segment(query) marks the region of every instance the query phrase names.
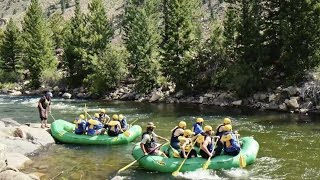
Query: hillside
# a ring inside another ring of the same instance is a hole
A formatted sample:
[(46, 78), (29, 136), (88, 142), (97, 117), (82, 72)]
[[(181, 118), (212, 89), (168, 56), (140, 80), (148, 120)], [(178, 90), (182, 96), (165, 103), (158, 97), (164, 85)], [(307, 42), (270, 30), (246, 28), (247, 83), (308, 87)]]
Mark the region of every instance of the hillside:
[[(21, 22), (23, 19), (24, 13), (32, 0), (0, 0), (0, 28), (5, 28), (5, 23), (11, 18), (13, 18), (15, 22)], [(201, 20), (203, 23), (203, 27), (205, 33), (208, 29), (208, 21), (211, 15), (215, 17), (220, 18), (221, 13), (224, 7), (219, 0), (201, 0), (203, 12)], [(123, 6), (126, 0), (103, 0), (108, 14), (108, 18), (116, 20), (123, 11)], [(60, 5), (61, 0), (38, 0), (43, 8), (44, 13), (49, 16), (55, 13), (61, 13), (61, 3)], [(64, 19), (69, 19), (73, 15), (75, 0), (69, 0), (69, 4), (67, 5), (63, 15)], [(87, 11), (89, 0), (80, 0), (80, 4), (83, 12)]]

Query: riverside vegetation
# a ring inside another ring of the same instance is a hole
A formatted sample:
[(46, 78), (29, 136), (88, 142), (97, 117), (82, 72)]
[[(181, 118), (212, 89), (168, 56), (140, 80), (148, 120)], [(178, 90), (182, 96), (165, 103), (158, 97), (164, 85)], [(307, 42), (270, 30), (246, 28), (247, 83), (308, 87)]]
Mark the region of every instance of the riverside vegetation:
[[(117, 16), (110, 17), (102, 0), (90, 0), (87, 11), (83, 11), (79, 0), (71, 1), (63, 0), (59, 2), (61, 10), (54, 12), (49, 11), (45, 13), (37, 0), (32, 0), (21, 22), (9, 20), (6, 27), (0, 34), (0, 81), (2, 88), (16, 87), (12, 83), (22, 84), (23, 90), (59, 86), (66, 90), (77, 88), (83, 89), (94, 97), (112, 96), (115, 89), (129, 82), (132, 84), (130, 93), (146, 95), (161, 89), (177, 98), (181, 91), (184, 96), (194, 96), (208, 102), (223, 94), (223, 98), (232, 94), (231, 102), (221, 102), (216, 105), (234, 104), (239, 105), (252, 103), (251, 99), (269, 101), (272, 105), (264, 103), (257, 106), (269, 109), (304, 109), (317, 108), (319, 103), (318, 84), (316, 80), (306, 86), (301, 85), (316, 71), (320, 61), (320, 0), (290, 0), (286, 1), (264, 0), (247, 1), (233, 0), (218, 1), (212, 0), (128, 0), (124, 1)], [(297, 91), (283, 95), (282, 90), (288, 87), (302, 86)], [(75, 10), (71, 18), (63, 18), (63, 13), (71, 8)], [(303, 101), (305, 108), (295, 102)], [(167, 102), (179, 102), (175, 98)], [(213, 95), (207, 92), (220, 92)], [(272, 101), (278, 101), (275, 105)], [(261, 97), (261, 92), (265, 92)]]

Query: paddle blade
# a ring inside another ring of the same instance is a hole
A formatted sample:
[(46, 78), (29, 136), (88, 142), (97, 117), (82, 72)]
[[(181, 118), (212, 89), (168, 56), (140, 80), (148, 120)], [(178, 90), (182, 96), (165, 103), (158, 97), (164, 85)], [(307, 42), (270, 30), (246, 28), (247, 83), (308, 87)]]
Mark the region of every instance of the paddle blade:
[(246, 167), (246, 161), (244, 156), (242, 155), (240, 155), (239, 160), (240, 167), (242, 168)]
[(203, 170), (204, 170), (208, 169), (208, 167), (210, 163), (210, 159), (208, 159), (203, 166)]
[(174, 171), (172, 174), (172, 176), (176, 177), (179, 173), (179, 171)]
[(173, 156), (176, 158), (180, 158), (180, 155), (178, 151), (174, 150), (173, 151)]

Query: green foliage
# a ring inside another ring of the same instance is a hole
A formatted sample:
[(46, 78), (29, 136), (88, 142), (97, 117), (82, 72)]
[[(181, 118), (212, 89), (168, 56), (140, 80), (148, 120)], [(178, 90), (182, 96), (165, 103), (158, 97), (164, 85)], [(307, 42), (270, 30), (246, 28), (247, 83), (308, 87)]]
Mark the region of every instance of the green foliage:
[(6, 83), (4, 84), (8, 83), (11, 84), (9, 83), (21, 82), (23, 78), (22, 75), (22, 73), (20, 71), (16, 72), (10, 71), (10, 72), (0, 69), (0, 83)]
[(24, 18), (24, 21), (22, 25), (23, 29), (23, 33), (22, 37), (24, 42), (24, 67), (30, 71), (31, 82), (31, 86), (35, 88), (40, 87), (40, 77), (43, 71), (47, 69), (55, 69), (57, 65), (57, 61), (55, 57), (54, 58), (53, 43), (51, 37), (51, 32), (47, 25), (45, 20), (40, 6), (37, 0), (31, 0), (31, 3), (28, 9)]
[(108, 20), (106, 14), (105, 9), (103, 5), (101, 0), (93, 0), (89, 5), (89, 15), (84, 15), (80, 10), (79, 1), (76, 1), (76, 5), (75, 16), (71, 20), (66, 41), (65, 55), (65, 59), (64, 63), (69, 73), (70, 83), (72, 86), (79, 87), (88, 76), (97, 68), (94, 62), (96, 57), (104, 52), (111, 40), (113, 33), (112, 26)]
[(134, 1), (130, 1), (126, 4), (123, 25), (124, 33), (124, 42), (128, 51), (130, 55), (128, 60), (130, 69), (130, 74), (137, 79), (137, 90), (143, 92), (147, 92), (156, 86), (160, 84), (159, 79), (161, 78), (160, 65), (159, 61), (160, 57), (159, 51), (160, 37), (158, 30), (159, 12), (158, 14), (156, 10), (159, 6), (156, 1), (152, 0), (144, 2), (146, 3), (141, 5), (140, 1), (136, 1), (132, 0)]
[(66, 23), (62, 16), (60, 14), (56, 13), (51, 16), (50, 15), (49, 22), (49, 27), (51, 28), (52, 34), (52, 38), (54, 43), (54, 47), (57, 48), (62, 48), (64, 44), (64, 37), (66, 33)]
[(105, 93), (105, 91), (113, 89), (117, 87), (120, 83), (126, 76), (127, 72), (126, 66), (124, 62), (124, 59), (126, 59), (128, 55), (125, 49), (121, 48), (113, 47), (109, 48), (107, 48), (106, 51), (93, 58), (93, 63), (96, 68), (94, 70), (85, 80), (85, 84), (89, 87), (90, 92), (95, 93), (101, 95)]
[(47, 69), (43, 71), (42, 70), (41, 77), (39, 78), (41, 83), (44, 84), (49, 85), (47, 86), (53, 87), (59, 85), (59, 84), (63, 78), (63, 76), (62, 72), (58, 71), (55, 69)]
[(83, 73), (84, 69), (89, 69), (86, 60), (87, 54), (86, 50), (87, 44), (86, 45), (87, 40), (86, 36), (87, 34), (86, 23), (84, 14), (81, 12), (80, 7), (79, 0), (75, 0), (75, 15), (71, 19), (69, 26), (67, 27), (65, 47), (64, 59), (63, 63), (65, 68), (68, 73), (69, 84), (74, 87), (80, 87), (84, 78), (87, 76)]
[(12, 19), (10, 19), (5, 31), (2, 43), (0, 45), (0, 59), (2, 59), (2, 62), (0, 64), (0, 68), (3, 69), (8, 72), (12, 72), (10, 71), (16, 72), (20, 69), (22, 68), (21, 65), (21, 55), (22, 49), (21, 45), (20, 32), (16, 25), (14, 23)]
[(192, 83), (193, 85), (192, 90), (198, 90), (202, 91), (218, 86), (221, 74), (225, 71), (229, 63), (226, 60), (225, 48), (224, 48), (223, 44), (225, 40), (223, 34), (223, 28), (221, 23), (217, 21), (211, 22), (211, 35), (209, 40), (201, 45), (198, 56), (194, 62), (193, 66), (196, 71), (190, 72), (193, 74)]
[(193, 77), (191, 72), (195, 70), (192, 65), (194, 60), (197, 55), (197, 50), (199, 43), (199, 32), (198, 28), (200, 27), (197, 21), (197, 17), (200, 6), (200, 2), (197, 0), (191, 0), (187, 1), (183, 0), (164, 0), (163, 3), (163, 11), (164, 17), (163, 21), (164, 31), (162, 35), (163, 40), (162, 44), (162, 55), (163, 57), (161, 63), (163, 67), (164, 72), (168, 79), (172, 81), (176, 84), (176, 89), (189, 89), (190, 85), (189, 80)]

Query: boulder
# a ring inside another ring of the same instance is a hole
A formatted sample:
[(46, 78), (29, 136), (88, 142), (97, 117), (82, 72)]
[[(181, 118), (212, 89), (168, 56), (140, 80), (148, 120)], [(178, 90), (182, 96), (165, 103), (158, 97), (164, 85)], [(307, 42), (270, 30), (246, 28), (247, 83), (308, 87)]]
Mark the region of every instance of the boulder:
[(290, 86), (282, 90), (288, 92), (289, 96), (292, 96), (297, 95), (300, 90), (300, 89), (294, 86)]
[(0, 171), (5, 167), (7, 166), (7, 158), (6, 158), (7, 156), (6, 151), (6, 147), (8, 147), (4, 144), (0, 144)]
[(64, 93), (62, 96), (62, 98), (67, 99), (71, 99), (72, 95), (69, 93)]
[(174, 97), (176, 98), (180, 98), (184, 96), (184, 92), (185, 91), (181, 90), (177, 92)]
[(163, 96), (162, 92), (157, 92), (159, 91), (155, 92), (154, 92), (149, 100), (149, 102), (154, 102), (158, 100), (163, 97)]
[(275, 94), (271, 94), (269, 97), (269, 102), (275, 101), (276, 99), (276, 95)]
[(298, 105), (297, 99), (293, 98), (289, 99), (291, 100), (286, 99), (285, 102), (288, 108), (291, 109), (295, 109), (299, 108), (299, 103)]
[(21, 124), (14, 120), (10, 118), (4, 118), (0, 120), (0, 121), (4, 122), (4, 123), (6, 127), (11, 126), (20, 126)]
[(25, 163), (32, 160), (29, 159), (29, 158), (22, 154), (18, 153), (9, 153), (11, 152), (7, 153), (7, 157), (8, 165), (12, 167), (14, 167), (18, 169), (22, 169), (23, 168)]
[(8, 94), (12, 96), (17, 96), (22, 95), (22, 92), (20, 91), (13, 90), (13, 91)]
[(286, 104), (284, 103), (283, 103), (279, 105), (279, 109), (282, 111), (287, 111), (288, 109)]
[[(8, 179), (13, 180), (35, 180), (34, 178), (27, 175), (23, 173), (12, 170), (7, 170), (0, 173), (0, 179), (3, 180), (1, 179), (6, 180), (10, 180)], [(38, 177), (37, 179), (39, 179)]]
[(212, 93), (207, 93), (203, 95), (205, 96), (203, 97), (211, 98), (215, 98), (215, 95)]
[(241, 106), (242, 104), (242, 100), (236, 100), (238, 101), (234, 101), (233, 100), (232, 105), (237, 106)]

